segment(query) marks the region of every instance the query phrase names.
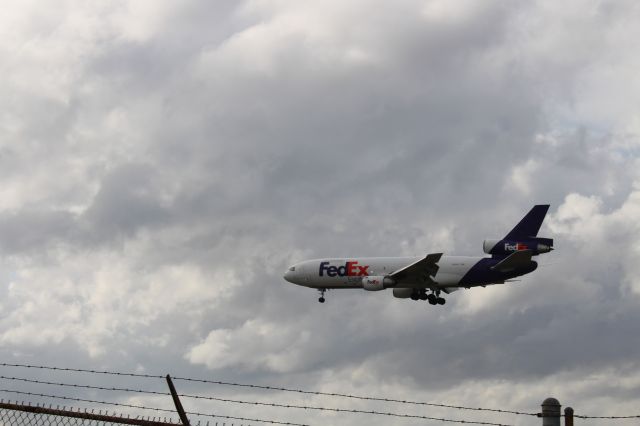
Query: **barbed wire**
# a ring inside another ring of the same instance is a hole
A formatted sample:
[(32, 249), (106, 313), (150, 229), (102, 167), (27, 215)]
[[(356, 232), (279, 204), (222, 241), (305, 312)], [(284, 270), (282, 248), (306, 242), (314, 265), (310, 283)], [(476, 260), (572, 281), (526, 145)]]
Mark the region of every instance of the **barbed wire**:
[[(240, 383), (183, 377), (172, 377), (173, 380), (210, 384), (287, 392), (303, 394), (346, 398), (360, 400), (384, 402), (464, 410), (489, 412), (507, 414), (533, 416), (537, 416), (537, 413), (481, 407), (473, 407), (450, 404), (406, 400), (339, 393), (323, 392), (253, 384)], [(164, 379), (164, 376), (139, 373), (131, 373), (89, 369), (59, 367), (12, 363), (0, 363), (0, 366), (73, 372), (143, 378)], [(84, 385), (76, 385), (68, 384), (68, 386), (89, 388), (103, 390), (110, 390), (128, 392), (148, 393), (164, 395), (169, 395), (167, 393), (120, 388), (112, 388)], [(574, 415), (575, 418), (588, 419), (633, 419), (640, 418), (640, 414), (635, 415), (607, 416)], [(209, 399), (215, 400), (214, 397), (205, 397), (185, 394), (180, 396), (192, 398)], [(39, 382), (45, 384), (56, 384), (52, 382)], [(253, 402), (246, 401), (243, 403), (254, 404)], [(315, 409), (310, 406), (306, 409)], [(15, 378), (17, 380), (28, 380)], [(66, 384), (57, 384), (63, 386)]]
[[(292, 404), (285, 404), (256, 401), (250, 401), (217, 397), (185, 394), (179, 394), (180, 397), (248, 405), (261, 406), (266, 406), (279, 408), (311, 410), (344, 413), (366, 414), (392, 417), (411, 418), (427, 420), (435, 420), (444, 422), (486, 425), (505, 426), (504, 424), (491, 422), (459, 420), (419, 415), (395, 413), (382, 411), (313, 406)], [(4, 376), (0, 376), (0, 379), (66, 387), (94, 389), (98, 390), (131, 392), (144, 394), (163, 395), (170, 395), (169, 393), (137, 389), (106, 387), (58, 382), (53, 382), (22, 378)]]
[[(337, 397), (368, 401), (386, 402), (413, 405), (473, 411), (483, 411), (496, 413), (531, 416), (536, 416), (537, 413), (526, 412), (493, 408), (473, 407), (440, 403), (425, 402), (368, 396), (305, 390), (263, 385), (237, 383), (224, 381), (220, 381), (171, 376), (173, 380), (211, 384), (267, 390), (287, 392), (311, 395)], [(55, 367), (21, 364), (0, 363), (1, 366), (54, 370), (109, 375), (164, 379), (164, 376), (135, 373), (127, 373), (84, 369)]]
[(640, 415), (635, 415), (613, 416), (598, 416), (578, 415), (574, 414), (573, 418), (588, 419), (633, 419), (640, 418)]
[[(130, 408), (156, 411), (157, 412), (163, 412), (175, 414), (175, 410), (165, 409), (131, 404), (112, 402), (101, 401), (88, 399), (46, 394), (21, 391), (5, 389), (0, 389), (1, 392), (32, 396), (65, 400), (115, 406)], [(186, 414), (194, 416), (218, 418), (255, 422), (292, 426), (309, 426), (308, 424), (304, 424), (276, 421), (277, 420), (257, 419), (231, 416), (216, 414), (193, 412), (187, 412)]]
[(495, 413), (519, 415), (536, 416), (536, 413), (525, 412), (492, 408), (463, 406), (450, 404), (426, 402), (388, 398), (367, 396), (340, 393), (336, 393), (286, 388), (251, 384), (244, 384), (229, 382), (177, 377), (172, 377), (172, 379), (193, 382), (197, 382), (230, 386), (289, 392), (303, 394), (346, 398), (359, 400), (405, 404), (409, 405), (426, 406), (462, 410), (491, 412)]
[(92, 385), (75, 384), (71, 383), (56, 382), (44, 381), (33, 379), (3, 376), (0, 375), (0, 379), (10, 380), (38, 384), (52, 385), (56, 386), (78, 388), (99, 390), (114, 391), (159, 395), (168, 396), (172, 395), (168, 392), (163, 392), (137, 389), (113, 387), (107, 387)]
[(457, 423), (483, 425), (504, 426), (510, 426), (501, 423), (497, 423), (480, 421), (458, 420), (445, 418), (433, 417), (420, 415), (404, 414), (371, 410), (350, 409), (310, 406), (290, 404), (283, 404), (262, 402), (248, 401), (215, 397), (180, 394), (179, 396), (183, 397), (234, 403), (246, 405), (255, 405), (285, 408), (325, 411), (347, 413), (367, 414), (392, 417), (420, 419), (425, 420), (433, 420), (451, 423)]
[(131, 373), (117, 372), (102, 370), (83, 369), (77, 368), (71, 368), (35, 365), (26, 364), (4, 363), (0, 363), (0, 366), (13, 367), (23, 368), (38, 369), (57, 371), (76, 372), (98, 374), (121, 376), (135, 377), (146, 378), (155, 378), (164, 379), (165, 376), (158, 375), (154, 375), (138, 373)]

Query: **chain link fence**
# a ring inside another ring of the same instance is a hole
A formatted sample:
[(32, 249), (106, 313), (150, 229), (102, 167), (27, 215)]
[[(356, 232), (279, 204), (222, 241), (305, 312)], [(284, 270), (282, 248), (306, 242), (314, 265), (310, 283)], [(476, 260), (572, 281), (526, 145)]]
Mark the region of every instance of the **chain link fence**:
[(162, 421), (153, 419), (130, 418), (116, 415), (111, 415), (78, 410), (58, 409), (20, 404), (15, 404), (2, 402), (0, 405), (0, 426), (47, 426), (51, 425), (56, 426), (111, 426), (119, 424), (146, 426), (162, 426), (171, 425), (175, 426), (181, 424), (174, 422), (170, 419), (162, 419)]

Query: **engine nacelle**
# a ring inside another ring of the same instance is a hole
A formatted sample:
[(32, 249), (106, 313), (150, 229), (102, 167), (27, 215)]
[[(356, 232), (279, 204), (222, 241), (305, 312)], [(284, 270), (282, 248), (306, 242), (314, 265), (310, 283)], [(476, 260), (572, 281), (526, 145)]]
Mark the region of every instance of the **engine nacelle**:
[(392, 286), (396, 284), (393, 279), (387, 277), (381, 276), (367, 276), (362, 279), (362, 284), (364, 289), (368, 291), (379, 291)]
[(393, 296), (397, 298), (401, 298), (406, 299), (404, 298), (409, 298), (413, 295), (416, 290), (412, 288), (394, 288), (393, 291)]
[(504, 240), (488, 239), (483, 241), (483, 251), (488, 254), (497, 255), (509, 255), (517, 251), (524, 250), (531, 250), (533, 255), (536, 255), (549, 252), (553, 250), (553, 239), (536, 237), (516, 240)]
[(491, 254), (492, 250), (501, 242), (501, 240), (495, 239), (487, 239), (483, 241), (483, 251), (488, 254)]

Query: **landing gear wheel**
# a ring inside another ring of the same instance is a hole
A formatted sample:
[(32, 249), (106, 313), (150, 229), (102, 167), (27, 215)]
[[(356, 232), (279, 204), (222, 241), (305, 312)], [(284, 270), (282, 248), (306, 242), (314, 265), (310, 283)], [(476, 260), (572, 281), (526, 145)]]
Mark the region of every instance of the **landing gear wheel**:
[(429, 294), (427, 297), (428, 302), (432, 305), (436, 305), (438, 303), (437, 301), (437, 297), (433, 294)]
[(318, 290), (320, 293), (320, 298), (317, 300), (321, 303), (324, 303), (325, 301), (324, 294), (326, 290), (326, 289), (323, 288)]
[(437, 304), (442, 305), (443, 305), (447, 302), (446, 301), (444, 298), (440, 297), (439, 297), (435, 300), (437, 300)]
[(324, 303), (325, 302), (325, 298), (323, 297), (321, 297), (317, 300), (321, 303)]

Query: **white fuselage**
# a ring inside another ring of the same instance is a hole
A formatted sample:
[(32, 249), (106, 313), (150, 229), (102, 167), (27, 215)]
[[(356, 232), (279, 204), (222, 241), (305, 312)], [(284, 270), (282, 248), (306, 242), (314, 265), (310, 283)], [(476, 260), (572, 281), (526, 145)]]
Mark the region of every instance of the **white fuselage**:
[[(313, 288), (335, 289), (340, 288), (363, 288), (363, 278), (370, 276), (387, 276), (400, 269), (421, 259), (421, 257), (373, 257), (371, 258), (337, 258), (315, 259), (302, 262), (293, 266), (285, 273), (284, 278), (288, 281), (300, 285)], [(482, 257), (450, 256), (442, 256), (438, 264), (439, 268), (433, 279), (436, 288), (458, 287), (463, 286), (462, 279), (469, 273), (470, 269), (480, 261)], [(424, 286), (417, 283), (403, 283), (396, 286), (400, 288), (410, 288)]]

